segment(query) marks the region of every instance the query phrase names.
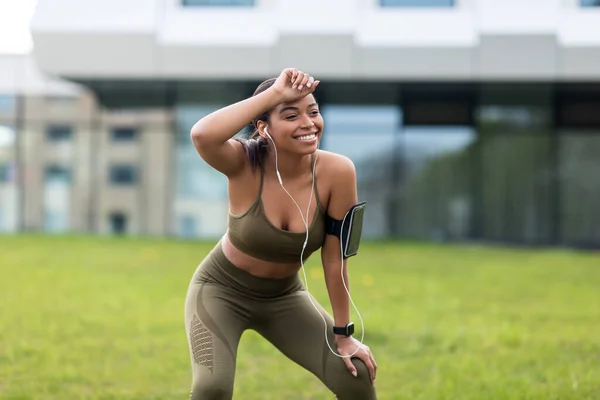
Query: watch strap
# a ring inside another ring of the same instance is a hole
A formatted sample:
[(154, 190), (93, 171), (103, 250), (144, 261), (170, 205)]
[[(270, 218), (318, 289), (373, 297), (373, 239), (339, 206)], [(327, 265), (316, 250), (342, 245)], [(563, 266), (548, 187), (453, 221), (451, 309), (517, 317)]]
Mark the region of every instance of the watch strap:
[(337, 335), (351, 336), (354, 332), (354, 325), (352, 322), (344, 326), (334, 326), (333, 329), (333, 333)]

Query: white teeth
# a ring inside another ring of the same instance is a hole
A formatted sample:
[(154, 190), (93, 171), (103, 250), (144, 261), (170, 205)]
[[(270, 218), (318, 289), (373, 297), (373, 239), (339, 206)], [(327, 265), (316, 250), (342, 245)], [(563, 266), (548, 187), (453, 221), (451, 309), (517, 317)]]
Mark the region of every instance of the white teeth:
[(298, 137), (295, 139), (302, 140), (311, 140), (315, 138), (316, 136), (316, 134), (309, 134), (311, 135), (306, 135)]

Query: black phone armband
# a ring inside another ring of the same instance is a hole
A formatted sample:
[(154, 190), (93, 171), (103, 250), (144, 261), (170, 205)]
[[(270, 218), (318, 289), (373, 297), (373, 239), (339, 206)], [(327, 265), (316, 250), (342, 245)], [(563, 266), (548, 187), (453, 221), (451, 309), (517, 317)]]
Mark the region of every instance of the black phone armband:
[(351, 207), (342, 220), (336, 220), (329, 216), (326, 217), (326, 233), (337, 236), (341, 240), (342, 255), (343, 259), (355, 256), (358, 252), (362, 234), (362, 230), (366, 200), (365, 202), (361, 202)]

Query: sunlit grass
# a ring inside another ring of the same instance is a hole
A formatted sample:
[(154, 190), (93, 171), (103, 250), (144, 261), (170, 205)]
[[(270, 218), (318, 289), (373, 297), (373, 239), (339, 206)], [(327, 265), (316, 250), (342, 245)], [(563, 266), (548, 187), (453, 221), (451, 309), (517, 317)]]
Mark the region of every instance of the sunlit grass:
[[(600, 399), (600, 255), (558, 250), (535, 251), (480, 247), (398, 243), (363, 243), (358, 257), (350, 259), (351, 291), (365, 323), (365, 341), (373, 350), (379, 365), (377, 384), (380, 399)], [(184, 298), (192, 273), (213, 244), (147, 239), (21, 236), (0, 238), (0, 399), (70, 400), (81, 399), (187, 399), (190, 387), (189, 361), (183, 321)], [(240, 346), (234, 399), (328, 399), (333, 398), (317, 379), (277, 352), (269, 343), (250, 330), (243, 337)], [(311, 292), (330, 310), (317, 254), (306, 267)]]

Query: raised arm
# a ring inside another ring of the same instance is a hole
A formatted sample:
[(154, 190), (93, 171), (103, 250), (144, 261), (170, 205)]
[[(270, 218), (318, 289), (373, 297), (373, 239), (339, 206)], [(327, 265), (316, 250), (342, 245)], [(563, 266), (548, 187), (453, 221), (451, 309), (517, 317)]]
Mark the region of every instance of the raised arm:
[(246, 126), (255, 117), (274, 107), (281, 102), (281, 98), (274, 89), (270, 88), (257, 95), (220, 109), (204, 117), (193, 126), (190, 133), (193, 144), (200, 156), (211, 166), (229, 177), (236, 175), (243, 170), (245, 163), (245, 154), (242, 144), (232, 138)]
[(218, 110), (206, 116), (197, 122), (192, 128), (190, 134), (193, 143), (200, 156), (211, 166), (229, 177), (234, 176), (243, 171), (245, 164), (245, 151), (241, 143), (232, 138), (255, 118), (281, 103), (303, 97), (313, 92), (319, 84), (314, 78), (293, 68), (288, 68), (283, 71), (270, 88), (256, 95)]
[[(321, 253), (326, 285), (332, 308), (335, 326), (342, 327), (350, 322), (350, 300), (348, 294), (350, 290), (347, 259), (343, 259), (341, 252), (340, 239), (334, 235), (327, 235)], [(351, 207), (358, 203), (358, 199), (355, 166), (349, 158), (339, 155), (334, 155), (338, 160), (332, 160), (333, 167), (331, 172), (333, 185), (327, 212), (330, 217), (337, 220), (342, 220)], [(352, 337), (336, 335), (338, 351), (340, 355), (347, 356), (355, 353), (353, 357), (358, 357), (364, 362), (370, 372), (370, 378), (374, 382), (377, 366), (369, 348)], [(350, 372), (356, 375), (356, 369), (350, 359), (346, 357), (344, 361)]]

